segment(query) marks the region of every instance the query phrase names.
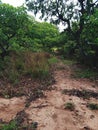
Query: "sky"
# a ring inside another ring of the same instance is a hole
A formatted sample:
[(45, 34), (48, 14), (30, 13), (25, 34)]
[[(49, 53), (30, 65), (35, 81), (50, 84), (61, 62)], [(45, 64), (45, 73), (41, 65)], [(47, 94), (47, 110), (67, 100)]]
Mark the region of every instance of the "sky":
[(20, 6), (26, 1), (24, 0), (0, 0), (4, 3), (7, 3), (16, 7), (19, 6)]

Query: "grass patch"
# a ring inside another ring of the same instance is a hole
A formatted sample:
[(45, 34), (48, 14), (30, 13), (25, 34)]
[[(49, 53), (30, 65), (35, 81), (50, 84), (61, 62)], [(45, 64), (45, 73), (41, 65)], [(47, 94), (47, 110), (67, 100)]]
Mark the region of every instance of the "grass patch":
[(87, 107), (92, 110), (98, 110), (98, 104), (94, 103), (90, 103), (86, 105), (88, 106)]
[(25, 54), (25, 62), (24, 66), (25, 64), (24, 69), (25, 74), (32, 76), (34, 78), (44, 79), (48, 77), (49, 75), (49, 67), (48, 58), (49, 58), (47, 54), (48, 53), (41, 53), (43, 52), (39, 53), (33, 53), (27, 52), (27, 54)]
[(57, 58), (53, 56), (54, 57), (52, 57), (48, 60), (49, 64), (53, 64), (58, 63), (58, 59)]
[(66, 65), (72, 65), (76, 63), (76, 61), (72, 60), (63, 59), (63, 63)]
[(83, 78), (94, 79), (98, 77), (98, 72), (94, 71), (96, 70), (86, 69), (79, 69), (75, 71), (74, 76), (74, 77), (79, 78)]
[(68, 102), (64, 105), (64, 109), (68, 109), (68, 110), (72, 111), (76, 108), (75, 107), (74, 103), (70, 102)]
[(6, 124), (1, 124), (0, 126), (0, 130), (37, 130), (38, 123), (36, 122), (32, 122), (32, 123), (25, 126), (20, 125), (18, 126), (16, 121), (11, 121), (10, 123)]
[(28, 119), (27, 115), (24, 110), (19, 112), (18, 112), (15, 118), (8, 123), (3, 123), (5, 122), (1, 121), (0, 128), (0, 130), (37, 130), (38, 124), (38, 122), (35, 122), (27, 123)]
[(1, 126), (1, 130), (18, 130), (17, 127), (16, 122), (14, 121), (12, 121), (8, 124), (2, 124)]
[[(16, 96), (20, 96), (27, 95), (31, 97), (35, 100), (35, 99), (43, 96), (42, 91), (48, 89), (48, 90), (52, 89), (51, 84), (53, 84), (55, 81), (53, 76), (52, 71), (50, 67), (51, 66), (48, 61), (49, 58), (50, 60), (50, 55), (47, 53), (43, 52), (37, 53), (33, 53), (29, 51), (24, 51), (20, 52), (12, 52), (10, 56), (11, 57), (6, 57), (2, 62), (5, 64), (1, 66), (3, 67), (0, 72), (3, 72), (1, 73), (0, 82), (1, 82), (0, 87), (0, 96), (4, 97), (9, 98)], [(36, 88), (36, 92), (35, 90)]]
[(22, 76), (27, 75), (34, 78), (44, 79), (48, 77), (49, 75), (49, 65), (48, 61), (49, 57), (47, 57), (47, 53), (42, 52), (38, 53), (33, 53), (29, 51), (26, 51), (22, 52), (12, 52), (10, 56), (11, 57), (6, 57), (4, 61), (1, 62), (3, 62), (0, 68), (1, 69), (0, 76), (1, 78), (5, 78), (6, 76), (6, 79), (9, 79), (7, 80), (14, 84), (17, 84), (19, 80)]

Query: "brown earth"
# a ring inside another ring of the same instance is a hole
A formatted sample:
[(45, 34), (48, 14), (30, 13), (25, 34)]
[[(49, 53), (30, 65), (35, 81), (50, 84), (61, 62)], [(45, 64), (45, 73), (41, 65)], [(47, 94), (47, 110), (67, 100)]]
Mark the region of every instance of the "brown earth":
[[(98, 93), (98, 84), (97, 84), (93, 81), (86, 79), (80, 79), (72, 78), (72, 72), (73, 74), (71, 67), (60, 62), (60, 63), (57, 64), (56, 69), (54, 72), (54, 77), (56, 82), (52, 86), (54, 89), (50, 91), (48, 90), (44, 91), (45, 98), (39, 98), (34, 101), (31, 101), (28, 107), (25, 107), (26, 99), (26, 97), (25, 96), (21, 97), (16, 97), (9, 99), (0, 98), (0, 120), (5, 121), (3, 122), (8, 122), (13, 119), (15, 118), (16, 114), (23, 110), (24, 110), (27, 116), (28, 123), (37, 122), (38, 122), (38, 126), (37, 130), (98, 130), (98, 110), (90, 110), (87, 106), (88, 103), (98, 103), (98, 97), (93, 98), (91, 94), (90, 97), (85, 99), (83, 97), (79, 97), (75, 95), (71, 95), (65, 94), (62, 93), (64, 89), (71, 90), (73, 89), (82, 91), (83, 90), (88, 90), (93, 92)], [(66, 103), (69, 102), (74, 103), (75, 107), (76, 108), (72, 111), (65, 109), (64, 108), (64, 104)]]

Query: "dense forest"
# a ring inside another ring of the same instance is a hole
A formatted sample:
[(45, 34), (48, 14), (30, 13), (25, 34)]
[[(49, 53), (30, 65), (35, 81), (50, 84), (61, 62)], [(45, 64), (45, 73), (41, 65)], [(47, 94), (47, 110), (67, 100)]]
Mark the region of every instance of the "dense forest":
[[(29, 16), (27, 12), (27, 8), (22, 6), (17, 8), (10, 6), (11, 5), (1, 3), (0, 6), (0, 55), (2, 60), (4, 60), (5, 56), (8, 56), (10, 51), (15, 50), (17, 51), (22, 50), (30, 50), (35, 52), (40, 51), (45, 51), (52, 52), (54, 48), (59, 52), (65, 57), (73, 57), (77, 58), (82, 62), (91, 66), (96, 67), (98, 66), (98, 62), (97, 64), (98, 58), (98, 43), (98, 10), (97, 1), (94, 3), (93, 1), (87, 0), (88, 1), (81, 0), (76, 3), (71, 2), (67, 5), (67, 1), (53, 1), (55, 2), (47, 1), (38, 1), (30, 2), (27, 0), (26, 4), (27, 4), (29, 10), (33, 11), (35, 15), (36, 15), (39, 11), (41, 15), (40, 17), (45, 19), (46, 20), (50, 20), (51, 23), (58, 24), (61, 22), (65, 25), (65, 29), (61, 34), (56, 26), (56, 25), (51, 24), (44, 22), (40, 23), (36, 21), (35, 20), (33, 16)], [(63, 3), (65, 2), (66, 4)]]
[[(82, 71), (77, 74), (78, 77), (86, 78), (90, 78), (94, 80), (94, 81), (98, 79), (98, 0), (78, 0), (74, 1), (70, 0), (25, 0), (25, 4), (19, 7), (14, 7), (8, 4), (6, 4), (0, 1), (0, 97), (7, 98), (11, 98), (15, 96), (17, 97), (25, 95), (30, 98), (27, 98), (26, 107), (30, 105), (30, 101), (32, 101), (32, 95), (31, 90), (33, 93), (33, 101), (35, 98), (39, 98), (43, 95), (42, 90), (50, 90), (49, 86), (55, 82), (53, 76), (54, 76), (55, 66), (61, 70), (65, 68), (61, 66), (57, 67), (58, 61), (60, 60), (68, 66), (75, 67), (75, 65), (82, 66)], [(1, 130), (19, 130), (15, 126), (14, 122), (8, 126), (4, 125)], [(66, 28), (61, 32), (57, 25), (61, 24)], [(40, 22), (36, 21), (36, 16), (40, 16), (38, 17), (45, 22)], [(29, 14), (29, 10), (33, 14), (31, 15)], [(82, 93), (83, 96), (88, 93), (86, 91), (86, 94)], [(14, 129), (9, 127), (13, 125)], [(36, 126), (36, 122), (32, 125)], [(77, 68), (72, 68), (76, 71)], [(33, 83), (34, 87), (31, 87)], [(89, 97), (91, 94), (89, 91)], [(97, 95), (95, 93), (91, 95)], [(41, 88), (38, 87), (41, 86)], [(98, 110), (98, 104), (97, 107)], [(36, 130), (36, 128), (33, 129)]]
[[(65, 57), (70, 57), (70, 56), (77, 59), (83, 63), (88, 65), (89, 66), (94, 67), (98, 67), (98, 8), (97, 1), (93, 2), (94, 1), (86, 0), (88, 1), (81, 0), (76, 3), (71, 2), (67, 4), (68, 1), (36, 1), (32, 2), (27, 0), (26, 4), (28, 8), (22, 6), (16, 8), (11, 6), (7, 4), (3, 4), (1, 1), (0, 8), (0, 56), (3, 61), (5, 57), (9, 55), (10, 51), (14, 50), (17, 51), (26, 50), (30, 50), (34, 52), (43, 51), (53, 52), (53, 50), (55, 50), (59, 53)], [(49, 21), (54, 24), (51, 24), (50, 24), (46, 22), (42, 22), (42, 23), (36, 21), (33, 16), (28, 15), (27, 10), (27, 9), (32, 11), (35, 15), (40, 12), (40, 18), (44, 18), (44, 19)], [(65, 25), (65, 29), (64, 31), (60, 33), (58, 29), (55, 24), (59, 24), (61, 22)]]
[[(60, 34), (61, 40), (60, 42), (59, 40), (60, 46), (64, 49), (60, 50), (64, 52), (64, 55), (69, 54), (69, 55), (73, 55), (75, 54), (78, 59), (79, 59), (84, 63), (92, 66), (96, 66), (98, 65), (97, 61), (98, 61), (97, 57), (98, 53), (97, 54), (98, 48), (98, 44), (97, 46), (98, 40), (98, 1), (86, 0), (78, 0), (77, 2), (73, 2), (69, 0), (68, 1), (64, 0), (57, 0), (53, 1), (49, 0), (37, 1), (36, 0), (32, 1), (26, 0), (26, 5), (27, 5), (29, 10), (33, 11), (36, 16), (37, 13), (41, 13), (40, 19), (41, 18), (42, 18), (46, 20), (50, 20), (51, 23), (58, 24), (61, 22), (66, 26), (65, 31)], [(62, 40), (62, 44), (61, 42)]]

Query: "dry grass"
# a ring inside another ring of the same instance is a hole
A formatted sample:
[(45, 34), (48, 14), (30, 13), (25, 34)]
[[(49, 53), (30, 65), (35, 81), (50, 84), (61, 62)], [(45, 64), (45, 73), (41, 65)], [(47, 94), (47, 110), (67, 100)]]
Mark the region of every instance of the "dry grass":
[(30, 74), (34, 77), (38, 77), (39, 78), (43, 77), (43, 78), (47, 76), (49, 73), (49, 67), (48, 60), (47, 56), (48, 58), (47, 53), (33, 53), (33, 54), (29, 52), (27, 52), (23, 55), (25, 56), (24, 69), (26, 74)]
[(52, 89), (50, 85), (53, 84), (54, 80), (53, 76), (52, 78), (51, 68), (48, 60), (50, 57), (51, 56), (47, 53), (42, 52), (40, 53), (34, 53), (27, 51), (23, 52), (12, 52), (10, 55), (10, 57), (6, 57), (5, 61), (3, 62), (5, 63), (4, 70), (2, 69), (1, 77), (0, 78), (0, 95), (4, 97), (9, 98), (14, 96), (18, 96), (27, 95), (31, 92), (31, 97), (33, 92), (34, 93), (33, 98), (39, 97), (41, 91), (37, 91), (40, 90)]
[(44, 52), (34, 53), (29, 51), (25, 51), (23, 52), (12, 52), (10, 55), (10, 57), (7, 57), (4, 62), (5, 62), (5, 67), (1, 76), (2, 77), (7, 79), (12, 82), (18, 82), (18, 79), (25, 75), (32, 76), (30, 77), (42, 79), (46, 78), (49, 74), (49, 66), (48, 59), (50, 58), (50, 54)]

